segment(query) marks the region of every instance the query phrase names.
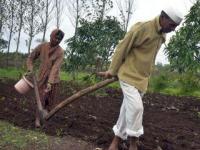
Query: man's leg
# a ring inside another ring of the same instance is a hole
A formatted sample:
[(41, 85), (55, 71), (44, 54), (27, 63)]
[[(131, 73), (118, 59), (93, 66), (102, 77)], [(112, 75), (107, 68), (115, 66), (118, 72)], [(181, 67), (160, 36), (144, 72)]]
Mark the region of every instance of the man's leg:
[(142, 124), (143, 116), (143, 105), (140, 93), (138, 91), (135, 87), (124, 82), (120, 82), (124, 96), (125, 102), (124, 100), (125, 104), (126, 114), (125, 113), (126, 119), (126, 132), (129, 137), (130, 137), (130, 146), (129, 150), (137, 150), (137, 142), (136, 142), (139, 136), (143, 134), (143, 128)]
[(49, 111), (55, 107), (58, 103), (58, 99), (57, 101), (56, 97), (58, 90), (58, 83), (54, 84), (52, 84), (51, 91), (50, 90), (47, 94), (47, 97), (45, 107), (46, 110)]
[(138, 150), (137, 146), (138, 140), (138, 138), (134, 137), (130, 137), (130, 143), (129, 150)]
[(118, 150), (118, 146), (120, 141), (122, 140), (120, 139), (126, 139), (127, 137), (125, 130), (126, 132), (126, 127), (125, 112), (126, 112), (125, 107), (124, 100), (123, 100), (120, 110), (119, 118), (118, 119), (116, 125), (114, 125), (113, 130), (115, 135), (113, 139), (111, 144), (110, 145), (108, 150)]
[(118, 150), (118, 146), (121, 139), (120, 137), (116, 136), (114, 136), (114, 137), (111, 144), (110, 145), (108, 150)]

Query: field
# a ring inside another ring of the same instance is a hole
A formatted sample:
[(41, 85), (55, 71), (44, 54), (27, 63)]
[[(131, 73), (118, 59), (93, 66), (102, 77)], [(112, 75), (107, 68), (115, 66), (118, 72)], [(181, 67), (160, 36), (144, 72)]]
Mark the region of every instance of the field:
[[(35, 103), (33, 91), (24, 96), (17, 93), (13, 87), (17, 80), (4, 79), (0, 79), (0, 120), (12, 124), (16, 127), (26, 131), (35, 131), (48, 137), (50, 137), (50, 141), (47, 146), (40, 142), (28, 144), (21, 149), (57, 149), (83, 150), (81, 149), (92, 150), (98, 147), (106, 149), (110, 143), (113, 136), (112, 127), (117, 119), (119, 113), (119, 109), (122, 101), (122, 94), (120, 89), (116, 89), (105, 87), (101, 92), (85, 96), (73, 103), (65, 107), (47, 122), (46, 122), (40, 130), (34, 128), (34, 121)], [(144, 107), (144, 126), (145, 134), (140, 139), (139, 150), (200, 150), (200, 101), (198, 98), (186, 96), (182, 97), (171, 96), (153, 93), (148, 93), (143, 97)], [(60, 101), (63, 100), (82, 88), (71, 82), (66, 82), (62, 81), (60, 85), (60, 92), (57, 97)], [(17, 146), (10, 142), (0, 142), (0, 149), (20, 149)], [(126, 150), (128, 143), (122, 141), (120, 145), (120, 150)], [(0, 141), (5, 141), (5, 138), (1, 132), (0, 137)]]

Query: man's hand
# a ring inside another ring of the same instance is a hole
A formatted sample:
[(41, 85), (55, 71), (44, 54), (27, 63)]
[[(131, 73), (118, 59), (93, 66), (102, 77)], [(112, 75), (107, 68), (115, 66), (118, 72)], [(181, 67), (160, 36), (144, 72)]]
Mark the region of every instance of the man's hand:
[(106, 78), (112, 78), (114, 76), (108, 71), (104, 72), (98, 72), (97, 75), (102, 76)]
[(31, 68), (29, 71), (29, 68), (25, 74), (25, 76), (31, 76), (33, 74), (33, 70)]
[(45, 93), (46, 93), (50, 92), (52, 87), (51, 83), (47, 83), (47, 88), (46, 86)]
[(31, 72), (32, 73), (33, 72), (33, 68), (31, 67), (30, 66), (27, 70), (27, 72)]

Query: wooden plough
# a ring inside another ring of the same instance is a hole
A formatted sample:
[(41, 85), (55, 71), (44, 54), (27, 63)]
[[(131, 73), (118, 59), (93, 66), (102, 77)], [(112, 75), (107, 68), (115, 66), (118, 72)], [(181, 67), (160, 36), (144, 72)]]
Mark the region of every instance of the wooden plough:
[(36, 103), (37, 107), (40, 117), (40, 118), (42, 121), (45, 116), (45, 112), (42, 105), (40, 97), (39, 92), (37, 81), (35, 74), (33, 72), (32, 77), (34, 86), (34, 90), (36, 99)]
[(77, 100), (79, 98), (94, 91), (99, 89), (113, 82), (119, 80), (115, 77), (114, 77), (110, 79), (107, 79), (96, 84), (80, 91), (69, 97), (61, 102), (56, 106), (46, 115), (45, 114), (41, 115), (43, 117), (41, 118), (43, 121), (48, 120), (57, 112), (62, 108), (67, 105), (68, 105), (73, 102)]

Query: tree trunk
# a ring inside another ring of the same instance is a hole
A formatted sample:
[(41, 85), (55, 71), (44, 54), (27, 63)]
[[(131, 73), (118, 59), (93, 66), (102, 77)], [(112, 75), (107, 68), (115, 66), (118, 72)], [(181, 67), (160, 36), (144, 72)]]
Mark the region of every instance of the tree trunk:
[(0, 37), (1, 35), (3, 22), (3, 7), (2, 9), (3, 5), (2, 0), (0, 0)]
[(29, 38), (28, 50), (28, 54), (30, 54), (31, 45), (32, 41), (32, 31), (30, 31)]
[(76, 14), (76, 18), (75, 31), (75, 41), (76, 39), (77, 31), (79, 19), (79, 8), (78, 10), (79, 6), (79, 0), (76, 0), (77, 7)]
[(127, 15), (127, 19), (125, 25), (125, 31), (127, 31), (128, 25), (130, 20), (131, 10), (132, 8), (131, 3), (132, 2), (128, 1), (128, 6)]
[(60, 11), (59, 4), (59, 0), (56, 0), (56, 25), (58, 29), (60, 26)]
[(19, 25), (18, 34), (17, 43), (16, 54), (18, 54), (19, 45), (20, 41), (21, 32), (23, 19), (22, 5), (23, 5), (21, 0), (20, 7), (20, 21)]
[(134, 0), (120, 1), (122, 0), (116, 0), (117, 5), (120, 12), (122, 21), (123, 21), (123, 25), (124, 31), (127, 31), (128, 25), (131, 18), (133, 6)]
[(100, 20), (102, 21), (104, 17), (105, 11), (106, 0), (103, 0), (103, 4), (100, 16)]
[[(2, 31), (2, 28), (3, 28), (4, 13), (3, 13), (3, 7), (5, 7), (5, 0), (0, 0), (0, 35)], [(1, 36), (1, 35), (0, 36)]]
[(34, 18), (33, 13), (34, 15), (33, 11), (34, 13), (34, 8), (33, 7), (35, 6), (32, 6), (31, 20), (30, 28), (29, 37), (28, 50), (28, 54), (30, 54), (31, 45), (33, 36), (33, 24)]
[(45, 23), (43, 34), (42, 42), (46, 41), (45, 40), (46, 33), (47, 27), (47, 25)]
[(50, 1), (46, 0), (46, 6), (45, 17), (45, 21), (43, 35), (42, 42), (46, 41), (45, 40), (46, 33), (47, 29), (48, 17), (49, 6), (49, 2)]
[(12, 38), (13, 30), (14, 22), (13, 24), (14, 18), (14, 7), (12, 2), (12, 4), (11, 8), (12, 6), (11, 11), (11, 21), (10, 30), (8, 43), (7, 56), (7, 66), (8, 68), (9, 56), (10, 49), (10, 45)]
[(9, 37), (8, 43), (7, 54), (7, 68), (9, 63), (9, 59), (10, 45), (12, 37), (13, 29), (13, 24), (12, 22), (11, 27)]

